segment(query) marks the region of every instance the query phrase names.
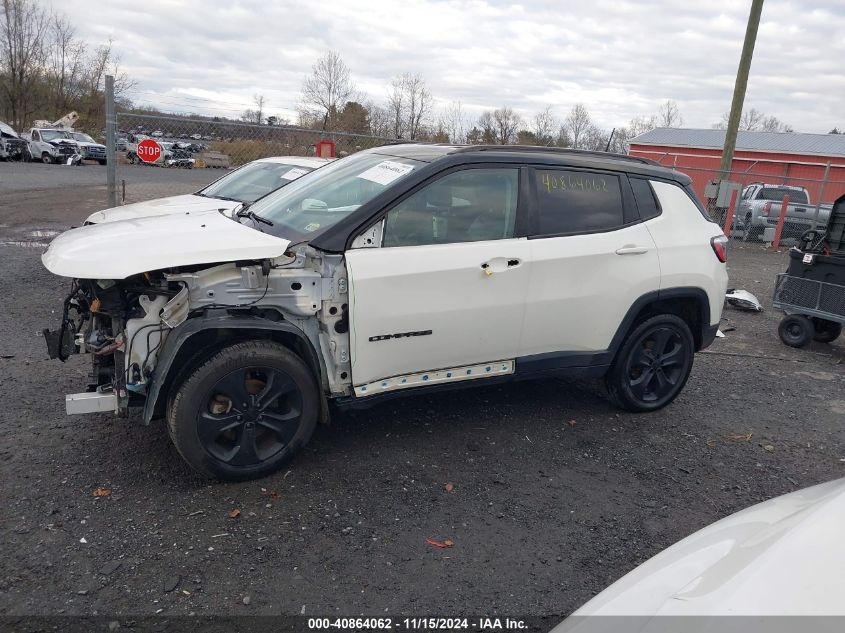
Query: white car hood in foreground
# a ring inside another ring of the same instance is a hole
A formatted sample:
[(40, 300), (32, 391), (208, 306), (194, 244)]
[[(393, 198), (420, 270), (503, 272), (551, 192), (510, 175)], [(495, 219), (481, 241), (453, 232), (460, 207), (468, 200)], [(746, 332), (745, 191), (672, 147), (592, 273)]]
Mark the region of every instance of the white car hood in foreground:
[(651, 558), (592, 599), (561, 624), (555, 631), (585, 631), (607, 622), (607, 618), (581, 618), (577, 616), (716, 616), (845, 615), (845, 548), (841, 542), (845, 520), (845, 478), (772, 499), (730, 516), (697, 532)]
[(237, 202), (201, 196), (193, 194), (185, 194), (124, 205), (95, 212), (86, 218), (86, 223), (98, 224), (129, 219), (172, 214), (181, 211), (195, 212), (199, 211), (223, 209), (232, 210), (241, 203)]
[(189, 265), (272, 258), (282, 256), (290, 242), (238, 223), (217, 210), (211, 211), (182, 213), (156, 217), (149, 217), (85, 226), (69, 230), (55, 238), (42, 256), (42, 262), (49, 271), (60, 276), (89, 279), (121, 279), (144, 272)]

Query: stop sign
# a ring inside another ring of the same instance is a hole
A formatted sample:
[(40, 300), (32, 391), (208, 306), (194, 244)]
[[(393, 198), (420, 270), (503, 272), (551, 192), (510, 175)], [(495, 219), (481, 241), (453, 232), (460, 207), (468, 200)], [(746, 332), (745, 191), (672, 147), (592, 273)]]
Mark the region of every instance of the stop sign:
[(137, 154), (140, 159), (145, 162), (152, 163), (158, 160), (161, 156), (162, 151), (160, 145), (155, 141), (151, 139), (143, 139), (137, 146)]

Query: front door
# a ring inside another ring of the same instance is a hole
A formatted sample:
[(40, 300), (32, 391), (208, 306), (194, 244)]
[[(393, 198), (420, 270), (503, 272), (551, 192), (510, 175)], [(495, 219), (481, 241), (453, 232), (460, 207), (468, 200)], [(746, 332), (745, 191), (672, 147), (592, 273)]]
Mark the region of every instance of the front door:
[(358, 397), (390, 390), (511, 373), (520, 341), (530, 269), (528, 240), (518, 236), (519, 169), (510, 167), (482, 167), (452, 171), (412, 193), (386, 213), (381, 247), (353, 249), (345, 253), (350, 284), (350, 343), (352, 351), (352, 380)]

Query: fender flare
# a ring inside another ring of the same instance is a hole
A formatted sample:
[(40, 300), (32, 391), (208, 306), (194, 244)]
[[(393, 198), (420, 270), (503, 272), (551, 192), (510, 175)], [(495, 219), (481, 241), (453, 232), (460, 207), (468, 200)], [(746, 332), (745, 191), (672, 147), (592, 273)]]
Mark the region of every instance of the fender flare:
[(704, 289), (697, 287), (673, 287), (647, 293), (639, 297), (630, 307), (614, 336), (608, 349), (611, 354), (611, 360), (615, 357), (625, 338), (631, 329), (638, 314), (650, 304), (660, 301), (670, 301), (674, 299), (694, 299), (698, 306), (701, 323), (701, 329), (699, 333), (702, 341), (706, 341), (711, 328), (710, 321), (710, 308), (709, 297)]
[(191, 318), (176, 328), (166, 339), (148, 389), (144, 406), (143, 421), (148, 425), (154, 416), (157, 404), (163, 395), (161, 391), (177, 357), (180, 350), (191, 338), (200, 332), (212, 329), (243, 330), (281, 332), (292, 335), (302, 342), (310, 358), (305, 359), (310, 365), (318, 370), (317, 381), (318, 387), (322, 384), (325, 371), (315, 348), (303, 331), (287, 321), (274, 321), (259, 317), (224, 314), (208, 314), (200, 317)]

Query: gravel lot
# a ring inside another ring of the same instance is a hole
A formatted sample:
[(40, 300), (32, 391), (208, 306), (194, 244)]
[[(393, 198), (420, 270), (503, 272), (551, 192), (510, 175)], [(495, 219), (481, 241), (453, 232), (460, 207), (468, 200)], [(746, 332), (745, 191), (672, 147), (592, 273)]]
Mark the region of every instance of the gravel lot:
[[(697, 357), (689, 384), (673, 406), (648, 416), (620, 413), (607, 404), (598, 385), (556, 379), (392, 401), (370, 410), (336, 415), (286, 471), (257, 482), (224, 485), (200, 480), (184, 467), (159, 421), (148, 427), (107, 416), (65, 417), (63, 395), (83, 388), (88, 364), (80, 357), (63, 364), (47, 360), (40, 328), (56, 326), (65, 281), (52, 276), (39, 265), (40, 248), (10, 244), (45, 240), (31, 230), (67, 226), (102, 205), (103, 194), (90, 183), (72, 190), (89, 191), (69, 204), (66, 190), (19, 191), (15, 208), (0, 206), (0, 292), (7, 298), (0, 319), (0, 424), (5, 439), (0, 447), (0, 534), (0, 615), (47, 614), (162, 614), (453, 615), (563, 616), (647, 558), (686, 535), (730, 513), (782, 493), (845, 475), (845, 444), (842, 431), (845, 340), (795, 351), (782, 345), (776, 335), (777, 313), (748, 314), (726, 308), (723, 329), (735, 328)], [(786, 254), (769, 252), (758, 246), (732, 245), (730, 267), (735, 286), (749, 289), (769, 306), (774, 275), (785, 268)], [(454, 540), (454, 546), (443, 551), (425, 543), (427, 538)], [(0, 164), (0, 189), (7, 193), (9, 164)], [(93, 496), (98, 487), (112, 491), (108, 496)]]

